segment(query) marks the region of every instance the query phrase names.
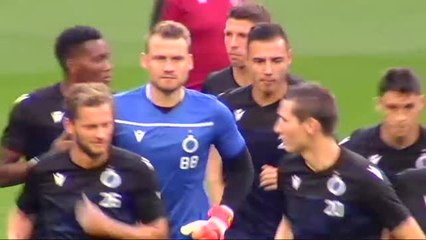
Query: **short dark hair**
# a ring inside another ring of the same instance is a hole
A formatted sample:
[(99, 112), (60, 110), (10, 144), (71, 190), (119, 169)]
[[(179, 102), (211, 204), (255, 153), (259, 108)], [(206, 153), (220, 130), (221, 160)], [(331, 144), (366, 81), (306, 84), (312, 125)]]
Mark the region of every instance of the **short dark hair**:
[(191, 46), (191, 36), (190, 32), (187, 27), (186, 27), (182, 24), (181, 23), (169, 20), (165, 20), (167, 21), (162, 21), (154, 25), (150, 32), (150, 33), (146, 42), (146, 49), (147, 53), (150, 49), (148, 48), (150, 39), (152, 36), (157, 35), (161, 36), (162, 38), (169, 39), (178, 39), (182, 38), (183, 39), (187, 42), (189, 50)]
[(318, 84), (310, 83), (300, 83), (302, 84), (295, 85), (289, 88), (289, 90), (285, 98), (287, 100), (294, 101), (295, 105), (293, 109), (293, 114), (297, 117), (299, 121), (303, 121), (309, 118), (314, 118), (321, 124), (322, 130), (325, 135), (331, 136), (333, 135), (338, 122), (338, 110), (336, 102), (334, 96), (327, 89), (322, 87)]
[(260, 4), (248, 3), (244, 3), (246, 4), (241, 4), (236, 6), (231, 9), (228, 15), (228, 19), (230, 18), (240, 20), (247, 20), (255, 24), (266, 22), (268, 23), (271, 22), (271, 16), (269, 12), (265, 7)]
[(249, 46), (251, 42), (256, 41), (268, 41), (276, 38), (280, 38), (284, 39), (288, 47), (289, 45), (288, 37), (287, 35), (283, 28), (279, 24), (273, 23), (260, 23), (253, 27), (250, 31), (248, 35), (248, 42), (247, 46)]
[(65, 98), (65, 116), (71, 120), (75, 120), (78, 116), (78, 110), (82, 107), (94, 107), (99, 106), (103, 104), (109, 104), (113, 105), (113, 97), (109, 87), (105, 83), (88, 82), (83, 83), (78, 83), (71, 85), (70, 89), (69, 89)]
[(379, 96), (383, 96), (386, 92), (390, 91), (394, 91), (402, 93), (417, 94), (421, 94), (421, 84), (419, 79), (411, 69), (407, 68), (390, 68), (385, 74), (382, 78), (379, 84), (378, 92)]
[(88, 26), (76, 26), (65, 29), (56, 39), (55, 48), (55, 55), (60, 65), (65, 72), (67, 72), (66, 60), (67, 60), (75, 49), (84, 43), (91, 40), (98, 40), (103, 38), (101, 33), (96, 29), (92, 27)]

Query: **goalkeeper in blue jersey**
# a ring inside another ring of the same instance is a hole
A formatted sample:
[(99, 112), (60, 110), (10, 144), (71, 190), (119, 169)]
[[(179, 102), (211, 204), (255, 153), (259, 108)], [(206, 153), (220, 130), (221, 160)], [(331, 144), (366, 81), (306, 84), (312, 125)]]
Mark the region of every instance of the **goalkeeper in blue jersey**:
[[(165, 204), (171, 224), (171, 238), (222, 239), (225, 232), (232, 222), (233, 212), (244, 199), (253, 183), (253, 166), (245, 143), (237, 128), (231, 112), (215, 98), (183, 87), (194, 64), (190, 50), (190, 33), (183, 25), (168, 20), (157, 24), (147, 39), (146, 52), (141, 58), (141, 64), (150, 74), (150, 83), (137, 89), (116, 95), (116, 130), (114, 141), (116, 145), (139, 154), (149, 159), (157, 172), (160, 183), (162, 198)], [(211, 207), (204, 186), (204, 180), (209, 151), (212, 144), (216, 146), (223, 160), (223, 166), (226, 177), (226, 184), (221, 205)]]

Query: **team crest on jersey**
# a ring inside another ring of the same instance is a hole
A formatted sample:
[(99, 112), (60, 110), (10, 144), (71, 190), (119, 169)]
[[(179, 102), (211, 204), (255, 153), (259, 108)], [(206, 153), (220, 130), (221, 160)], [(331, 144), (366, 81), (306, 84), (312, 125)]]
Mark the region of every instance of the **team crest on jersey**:
[(55, 112), (51, 112), (51, 116), (54, 123), (58, 123), (62, 121), (64, 114), (64, 112), (60, 111), (53, 111)]
[(417, 159), (415, 163), (415, 167), (418, 168), (422, 168), (426, 167), (426, 153), (422, 153)]
[(190, 133), (182, 142), (182, 147), (185, 152), (191, 154), (197, 151), (199, 146), (199, 142), (198, 141), (193, 134)]
[(116, 188), (121, 185), (121, 183), (122, 181), (120, 176), (112, 169), (108, 168), (101, 174), (100, 179), (101, 183), (106, 186), (110, 188)]
[(237, 109), (235, 110), (234, 111), (234, 115), (235, 119), (237, 122), (241, 119), (245, 112), (245, 110), (241, 109)]
[(346, 191), (346, 185), (344, 182), (339, 176), (334, 174), (327, 182), (327, 188), (330, 192), (336, 196), (340, 196), (344, 194)]

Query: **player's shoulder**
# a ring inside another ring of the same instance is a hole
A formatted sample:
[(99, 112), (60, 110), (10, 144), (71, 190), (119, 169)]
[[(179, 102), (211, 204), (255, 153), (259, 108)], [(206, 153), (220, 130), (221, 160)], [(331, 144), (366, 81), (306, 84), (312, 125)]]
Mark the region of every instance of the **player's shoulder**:
[(289, 174), (293, 172), (301, 172), (305, 170), (306, 168), (303, 157), (299, 154), (291, 153), (286, 153), (281, 159), (279, 162), (278, 166), (279, 172), (285, 174)]
[(426, 168), (410, 168), (412, 169), (407, 169), (403, 171), (396, 174), (396, 179), (398, 183), (406, 185), (416, 185), (421, 182), (425, 182), (426, 180)]
[(119, 101), (125, 101), (131, 99), (140, 98), (141, 94), (145, 91), (146, 87), (147, 86), (142, 86), (140, 87), (131, 89), (126, 91), (118, 92), (114, 94), (114, 99), (116, 102)]
[(14, 100), (14, 104), (15, 108), (30, 108), (40, 103), (47, 103), (45, 102), (50, 101), (59, 100), (63, 98), (63, 97), (60, 90), (60, 85), (61, 84), (57, 83), (52, 85), (40, 88), (33, 91), (29, 93), (24, 93), (19, 96)]
[(37, 156), (29, 160), (30, 163), (35, 165), (33, 168), (34, 172), (41, 174), (42, 173), (48, 173), (56, 171), (62, 170), (72, 163), (70, 161), (69, 151), (49, 151), (39, 156)]
[(367, 127), (361, 128), (359, 128), (355, 130), (347, 137), (341, 140), (339, 144), (345, 146), (345, 145), (361, 143), (365, 144), (366, 143), (372, 143), (372, 141), (376, 141), (379, 135), (380, 128), (379, 124), (374, 126)]
[(290, 87), (295, 86), (297, 86), (301, 84), (306, 83), (302, 78), (292, 74), (288, 74), (287, 76), (287, 80)]
[(343, 175), (347, 178), (351, 178), (354, 182), (358, 182), (361, 184), (368, 185), (374, 183), (387, 182), (388, 180), (383, 172), (377, 166), (361, 155), (346, 148), (342, 147), (341, 149), (342, 153), (342, 163), (339, 169)]
[(111, 151), (111, 158), (113, 159), (114, 163), (118, 164), (124, 167), (129, 167), (136, 170), (144, 170), (142, 171), (149, 170), (154, 170), (153, 166), (152, 165), (149, 160), (137, 154), (122, 148), (114, 146), (112, 146)]
[(216, 71), (212, 72), (208, 75), (206, 79), (206, 83), (209, 84), (219, 81), (224, 80), (222, 79), (232, 77), (232, 68), (230, 67), (226, 67), (226, 68)]
[(206, 94), (195, 90), (189, 89), (185, 89), (186, 93), (186, 96), (188, 100), (191, 105), (199, 106), (203, 106), (206, 110), (215, 110), (223, 105), (218, 99), (216, 96), (210, 94)]
[(248, 86), (241, 87), (233, 89), (231, 89), (223, 93), (218, 96), (218, 99), (230, 108), (232, 109), (237, 108), (241, 106), (246, 105), (250, 103), (251, 95), (252, 85), (248, 85)]

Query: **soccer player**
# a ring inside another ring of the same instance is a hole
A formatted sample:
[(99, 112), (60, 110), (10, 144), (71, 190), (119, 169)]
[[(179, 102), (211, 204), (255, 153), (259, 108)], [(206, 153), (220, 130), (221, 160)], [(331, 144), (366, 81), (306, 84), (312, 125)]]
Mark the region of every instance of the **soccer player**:
[[(101, 238), (126, 239), (150, 239), (167, 237), (167, 219), (163, 217), (165, 212), (157, 193), (158, 189), (154, 171), (148, 160), (128, 151), (111, 146), (114, 124), (113, 115), (113, 98), (108, 87), (101, 83), (82, 83), (71, 86), (65, 100), (66, 116), (64, 123), (66, 132), (71, 135), (74, 143), (68, 151), (58, 152), (50, 152), (39, 157), (40, 161), (31, 169), (26, 183), (17, 203), (18, 209), (11, 218), (8, 236), (13, 239), (28, 239), (35, 229), (35, 239), (88, 239), (96, 237)], [(37, 228), (33, 229), (35, 223)]]
[[(25, 94), (21, 96), (15, 101), (14, 106), (10, 114), (8, 123), (4, 130), (1, 140), (1, 162), (4, 163), (0, 167), (0, 185), (4, 186), (21, 182), (29, 165), (25, 163), (17, 163), (22, 158), (28, 160), (44, 153), (49, 150), (53, 141), (59, 137), (63, 131), (62, 121), (63, 115), (63, 100), (70, 86), (79, 82), (102, 82), (108, 84), (111, 80), (112, 66), (110, 60), (110, 50), (108, 45), (99, 31), (93, 27), (85, 26), (75, 26), (64, 30), (57, 38), (55, 45), (55, 54), (64, 74), (64, 81), (35, 91), (29, 94)], [(66, 134), (63, 134), (57, 142), (61, 145), (68, 145)]]
[(246, 141), (253, 163), (255, 171), (254, 184), (248, 196), (240, 208), (235, 212), (233, 225), (226, 232), (226, 239), (272, 239), (282, 216), (283, 197), (280, 191), (264, 191), (260, 176), (263, 169), (277, 167), (279, 160), (286, 154), (282, 149), (282, 143), (273, 129), (280, 100), (284, 97), (289, 87), (288, 72), (292, 59), (291, 50), (287, 36), (279, 24), (264, 23), (256, 25), (248, 35), (248, 51), (247, 66), (253, 74), (253, 84), (248, 86), (228, 91), (219, 97), (233, 112), (240, 131)]
[[(376, 166), (360, 155), (338, 145), (333, 135), (338, 121), (338, 111), (334, 97), (325, 89), (317, 85), (305, 83), (290, 89), (278, 110), (278, 118), (275, 129), (283, 141), (285, 150), (295, 155), (287, 155), (280, 164), (279, 171), (279, 188), (285, 193), (285, 209), (282, 223), (277, 234), (277, 238), (287, 235), (293, 235), (295, 239), (378, 239), (381, 235), (382, 229), (387, 228), (396, 239), (425, 239), (424, 235), (414, 218), (410, 216), (408, 209), (402, 204), (386, 177)], [(287, 228), (291, 233), (279, 231)]]
[(402, 201), (408, 208), (424, 231), (426, 231), (426, 203), (425, 205), (426, 197), (426, 186), (422, 183), (426, 182), (426, 168), (418, 168), (420, 169), (411, 168), (396, 174), (394, 182), (395, 189), (398, 195)]
[(226, 90), (249, 85), (252, 81), (252, 77), (246, 66), (247, 44), (247, 40), (250, 29), (258, 23), (264, 22), (267, 23), (271, 21), (270, 13), (260, 4), (242, 4), (232, 8), (229, 13), (226, 22), (224, 31), (225, 33), (225, 38), (224, 38), (226, 49), (231, 64), (232, 65), (218, 71), (209, 74), (203, 85), (202, 92), (215, 95), (218, 95), (226, 91)]
[(417, 78), (412, 70), (405, 68), (393, 68), (388, 70), (379, 83), (377, 107), (384, 115), (382, 122), (372, 127), (359, 129), (353, 132), (350, 137), (340, 143), (347, 148), (362, 155), (367, 158), (373, 163), (378, 165), (384, 172), (390, 180), (399, 172), (409, 168), (422, 168), (426, 166), (426, 129), (421, 126), (421, 116), (424, 106), (424, 99), (421, 88), (420, 80)]
[(156, 0), (152, 16), (151, 29), (159, 20), (170, 20), (179, 22), (186, 26), (191, 33), (191, 39), (192, 45), (191, 49), (194, 59), (194, 66), (189, 76), (186, 86), (191, 89), (200, 90), (206, 78), (209, 73), (226, 67), (229, 63), (224, 43), (224, 34), (223, 30), (225, 26), (226, 17), (232, 6), (237, 4), (240, 0)]
[[(189, 51), (190, 45), (190, 34), (186, 27), (179, 23), (171, 21), (157, 23), (147, 40), (146, 52), (141, 59), (141, 65), (148, 70), (151, 79), (149, 84), (128, 92), (118, 94), (115, 99), (116, 109), (116, 132), (114, 140), (116, 145), (144, 156), (150, 159), (159, 176), (162, 198), (165, 203), (171, 223), (171, 237), (180, 239), (192, 233), (192, 238), (220, 238), (231, 223), (233, 214), (232, 209), (236, 209), (248, 193), (253, 182), (253, 168), (250, 156), (244, 141), (229, 110), (213, 96), (187, 89), (183, 86), (193, 65), (192, 56)], [(223, 160), (224, 167), (229, 174), (220, 207), (216, 205), (211, 208), (203, 185), (209, 149), (212, 144), (216, 146)], [(206, 221), (194, 222), (201, 219)]]

